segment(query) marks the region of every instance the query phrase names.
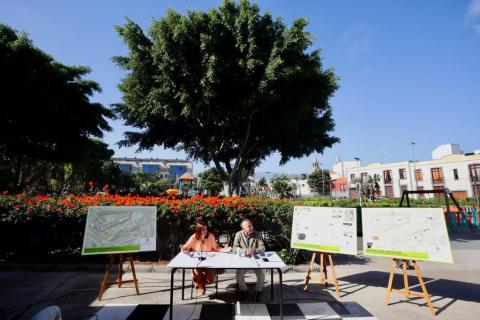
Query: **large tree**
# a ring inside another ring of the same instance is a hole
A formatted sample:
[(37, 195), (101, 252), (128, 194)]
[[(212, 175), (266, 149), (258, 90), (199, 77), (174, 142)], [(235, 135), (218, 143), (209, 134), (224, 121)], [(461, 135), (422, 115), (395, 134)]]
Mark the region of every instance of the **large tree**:
[(153, 22), (147, 34), (132, 20), (116, 29), (128, 46), (129, 55), (113, 58), (128, 73), (119, 86), (123, 94), (123, 102), (116, 105), (116, 110), (135, 131), (126, 132), (122, 145), (137, 145), (139, 149), (152, 149), (156, 144), (169, 148), (181, 148), (192, 158), (208, 164), (213, 162), (218, 169), (223, 171), (228, 182), (238, 190), (243, 179), (251, 174), (261, 161), (274, 152), (280, 153), (282, 165), (292, 158), (299, 158), (314, 152), (321, 152), (339, 140), (329, 134), (334, 128), (329, 100), (337, 88), (336, 77), (332, 69), (325, 69), (322, 64), (319, 50), (311, 50), (312, 36), (305, 30), (307, 19), (296, 19), (289, 28), (278, 18), (274, 20), (269, 12), (261, 14), (259, 7), (245, 0), (238, 2), (225, 0), (218, 9), (206, 11), (189, 11), (184, 16), (170, 9), (165, 16)]
[(281, 199), (293, 197), (294, 193), (294, 186), (288, 176), (284, 174), (274, 176), (271, 181), (273, 193), (277, 195)]
[(223, 185), (223, 172), (215, 168), (211, 168), (199, 174), (200, 179), (199, 183), (201, 188), (207, 190), (209, 195), (215, 196), (219, 194), (222, 190), (224, 186)]
[(324, 196), (325, 195), (330, 193), (330, 187), (331, 177), (329, 171), (325, 169), (319, 169), (321, 170), (316, 170), (309, 175), (308, 178), (307, 182), (310, 188), (314, 190), (315, 192)]
[(89, 101), (94, 93), (100, 91), (99, 85), (95, 82), (82, 78), (89, 72), (89, 68), (81, 66), (66, 66), (33, 45), (27, 35), (17, 32), (8, 26), (0, 24), (0, 96), (2, 100), (0, 115), (0, 155), (13, 167), (15, 184), (22, 185), (22, 173), (25, 169), (25, 163), (30, 160), (37, 161), (74, 161), (87, 148), (95, 144), (89, 137), (101, 137), (104, 130), (111, 130), (106, 119), (114, 116), (113, 112), (100, 104)]

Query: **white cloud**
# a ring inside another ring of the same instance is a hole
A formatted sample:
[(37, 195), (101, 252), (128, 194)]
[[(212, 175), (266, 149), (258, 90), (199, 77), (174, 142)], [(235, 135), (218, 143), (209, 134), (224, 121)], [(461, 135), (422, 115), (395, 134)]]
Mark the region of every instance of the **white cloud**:
[(471, 0), (466, 10), (465, 19), (464, 24), (467, 26), (472, 28), (475, 32), (480, 34), (480, 0)]
[(480, 0), (471, 0), (467, 8), (466, 14), (466, 18), (467, 20), (471, 19), (475, 19), (476, 17), (480, 16)]

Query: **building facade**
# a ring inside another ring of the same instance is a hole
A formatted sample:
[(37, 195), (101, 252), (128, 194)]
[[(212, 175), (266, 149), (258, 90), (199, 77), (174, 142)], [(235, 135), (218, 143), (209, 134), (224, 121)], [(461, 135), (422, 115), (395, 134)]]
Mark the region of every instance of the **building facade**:
[(113, 161), (119, 165), (121, 171), (133, 174), (141, 172), (153, 174), (161, 178), (167, 179), (175, 183), (178, 182), (180, 177), (187, 172), (193, 175), (193, 162), (184, 160), (174, 159), (143, 158), (128, 158), (113, 158)]
[[(390, 198), (396, 198), (401, 197), (403, 190), (430, 190), (448, 188), (454, 195), (457, 198), (463, 199), (468, 198), (478, 198), (480, 195), (480, 150), (464, 154), (456, 144), (450, 144), (437, 147), (432, 153), (432, 159), (424, 161), (406, 161), (387, 163), (374, 163), (364, 166), (351, 167), (346, 169), (346, 174), (349, 190), (349, 197), (356, 198), (358, 194), (358, 185), (355, 179), (360, 178), (365, 179), (369, 176), (377, 176), (379, 179), (380, 190), (378, 196)], [(413, 196), (416, 198), (432, 198), (436, 196), (444, 196), (440, 194), (421, 194)]]

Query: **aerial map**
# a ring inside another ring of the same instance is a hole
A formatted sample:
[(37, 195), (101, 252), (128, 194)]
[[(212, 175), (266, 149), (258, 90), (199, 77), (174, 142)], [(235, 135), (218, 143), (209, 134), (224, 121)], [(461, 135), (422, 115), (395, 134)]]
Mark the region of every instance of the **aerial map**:
[(357, 239), (356, 210), (352, 208), (307, 207), (303, 206), (294, 206), (291, 241), (291, 248), (303, 249), (320, 252), (337, 253), (357, 255)]
[(362, 208), (363, 236), (363, 250), (365, 255), (381, 256), (412, 260), (418, 260), (453, 263), (453, 259), (444, 214), (442, 208)]
[(86, 225), (82, 253), (83, 255), (104, 254), (150, 251), (156, 251), (156, 207), (114, 206), (91, 206), (89, 208)]

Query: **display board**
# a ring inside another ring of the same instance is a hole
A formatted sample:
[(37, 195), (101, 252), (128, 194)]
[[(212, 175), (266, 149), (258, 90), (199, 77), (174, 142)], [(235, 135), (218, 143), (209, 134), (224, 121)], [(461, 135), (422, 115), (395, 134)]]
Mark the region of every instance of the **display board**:
[(453, 263), (453, 259), (444, 214), (442, 208), (362, 208), (363, 240), (363, 251), (365, 255), (380, 256), (412, 260), (417, 260)]
[(303, 249), (320, 252), (337, 253), (357, 255), (357, 237), (356, 210), (352, 208), (311, 207), (301, 206), (295, 206), (293, 216), (291, 242), (291, 248)]
[(82, 255), (107, 254), (114, 254), (152, 251), (156, 251), (156, 217), (157, 211), (156, 207), (150, 206), (91, 206), (89, 208), (84, 236)]

